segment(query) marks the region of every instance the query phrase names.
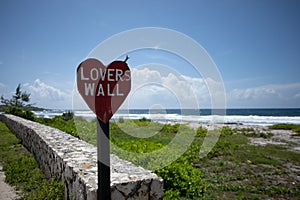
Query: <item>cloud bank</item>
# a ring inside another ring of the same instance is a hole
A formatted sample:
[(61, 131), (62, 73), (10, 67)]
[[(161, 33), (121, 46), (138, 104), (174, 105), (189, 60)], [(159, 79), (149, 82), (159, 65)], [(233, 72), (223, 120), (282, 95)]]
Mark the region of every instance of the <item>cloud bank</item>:
[(28, 83), (23, 84), (25, 90), (30, 92), (31, 94), (31, 102), (36, 104), (36, 106), (40, 106), (45, 108), (62, 109), (70, 109), (72, 104), (72, 98), (71, 94), (49, 85), (43, 82), (39, 79), (36, 79), (32, 84)]
[(199, 99), (201, 104), (209, 104), (206, 97), (208, 95), (208, 91), (202, 79), (196, 80), (192, 78), (184, 76), (174, 73), (170, 73), (163, 75), (158, 71), (152, 70), (148, 68), (141, 69), (132, 69), (132, 88), (127, 100), (127, 101), (123, 104), (129, 108), (150, 108), (155, 105), (159, 105), (163, 108), (199, 108)]
[[(120, 109), (128, 109), (138, 108), (142, 109), (161, 108), (167, 109), (168, 108), (212, 108), (212, 95), (215, 95), (214, 98), (218, 97), (216, 88), (220, 84), (209, 78), (205, 79), (186, 76), (174, 73), (161, 73), (157, 70), (153, 70), (148, 68), (138, 69), (134, 68), (132, 71), (132, 89), (126, 100)], [(226, 92), (227, 108), (288, 108), (286, 107), (295, 108), (300, 107), (300, 83), (295, 83), (291, 84), (261, 85), (263, 86), (238, 89), (233, 89)], [(23, 85), (25, 90), (31, 93), (31, 102), (36, 103), (36, 105), (47, 108), (68, 109), (76, 108), (77, 109), (87, 109), (80, 95), (60, 89), (54, 87), (45, 83), (38, 78), (32, 83), (27, 83)], [(0, 88), (6, 85), (0, 84)]]
[(256, 87), (241, 89), (234, 89), (227, 94), (227, 99), (229, 103), (228, 107), (234, 107), (239, 108), (237, 107), (245, 108), (243, 107), (266, 108), (272, 108), (276, 107), (283, 108), (300, 108), (300, 83), (293, 83), (291, 84), (287, 84), (265, 85)]

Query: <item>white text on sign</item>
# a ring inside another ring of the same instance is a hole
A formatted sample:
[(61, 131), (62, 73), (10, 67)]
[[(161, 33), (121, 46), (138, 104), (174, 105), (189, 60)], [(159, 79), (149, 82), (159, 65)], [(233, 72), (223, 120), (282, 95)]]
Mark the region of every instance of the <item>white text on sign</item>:
[[(86, 82), (84, 84), (84, 91), (85, 96), (94, 96), (95, 91), (97, 96), (124, 96), (124, 94), (120, 89), (119, 83), (114, 83), (117, 82), (130, 81), (131, 79), (130, 71), (128, 70), (124, 71), (120, 69), (95, 68), (91, 68), (87, 74), (84, 70), (81, 66), (80, 71), (80, 80), (83, 81), (96, 81), (100, 82), (98, 86), (98, 90), (96, 92), (95, 90), (96, 83)], [(105, 88), (102, 84), (106, 84), (106, 90)], [(112, 84), (109, 83), (111, 82)]]

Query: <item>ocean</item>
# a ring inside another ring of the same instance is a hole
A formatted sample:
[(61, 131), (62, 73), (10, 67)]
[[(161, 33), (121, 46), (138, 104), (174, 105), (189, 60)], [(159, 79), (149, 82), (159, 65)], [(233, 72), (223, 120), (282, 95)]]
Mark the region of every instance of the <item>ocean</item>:
[[(233, 123), (251, 125), (259, 125), (266, 126), (279, 123), (283, 123), (300, 124), (300, 108), (289, 108), (287, 109), (226, 109), (225, 111), (221, 110), (201, 109), (200, 110), (184, 109), (176, 109), (156, 110), (142, 109), (120, 110), (113, 116), (112, 120), (127, 119), (138, 119), (145, 118), (160, 122), (185, 122), (208, 123)], [(52, 118), (69, 110), (49, 110), (47, 111), (34, 111), (36, 117)], [(75, 116), (83, 117), (88, 120), (91, 120), (95, 118), (93, 112), (85, 110), (74, 110)], [(222, 114), (227, 113), (224, 115)]]

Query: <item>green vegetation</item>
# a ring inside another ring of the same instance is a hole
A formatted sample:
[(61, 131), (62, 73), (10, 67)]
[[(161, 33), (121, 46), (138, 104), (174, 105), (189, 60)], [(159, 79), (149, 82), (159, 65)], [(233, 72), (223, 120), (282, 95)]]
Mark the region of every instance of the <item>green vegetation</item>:
[(292, 124), (273, 124), (275, 125), (269, 126), (269, 129), (284, 130), (291, 130), (297, 133), (300, 133), (300, 125)]
[(74, 113), (70, 111), (63, 113), (62, 116), (63, 120), (68, 121), (68, 120), (72, 120), (74, 117)]
[(61, 130), (78, 138), (79, 138), (74, 121), (75, 120), (65, 120), (66, 117), (62, 116), (57, 116), (51, 119), (47, 118), (34, 118), (33, 122), (34, 121), (44, 124), (48, 126), (50, 126)]
[[(300, 182), (296, 179), (299, 175), (299, 171), (295, 170), (300, 164), (300, 157), (298, 153), (288, 151), (285, 146), (276, 145), (258, 146), (249, 145), (249, 139), (255, 137), (268, 138), (272, 137), (272, 133), (256, 132), (253, 128), (238, 130), (234, 130), (227, 127), (221, 128), (219, 140), (204, 158), (199, 155), (204, 139), (212, 139), (217, 132), (215, 131), (208, 131), (200, 126), (195, 132), (185, 125), (173, 124), (175, 125), (155, 123), (144, 118), (139, 120), (128, 120), (120, 119), (119, 123), (113, 122), (110, 123), (111, 144), (111, 152), (122, 158), (149, 169), (158, 169), (154, 172), (164, 179), (164, 199), (278, 199), (291, 199), (299, 197), (300, 193)], [(62, 116), (58, 116), (52, 119), (33, 119), (36, 121), (60, 129), (92, 144), (96, 146), (96, 120), (90, 121), (74, 117), (71, 113), (67, 113)], [(182, 145), (191, 142), (189, 146)], [(182, 155), (179, 157), (172, 157), (179, 154)], [(294, 130), (294, 126), (288, 130)]]
[(23, 110), (21, 107), (11, 106), (6, 109), (5, 114), (10, 114), (18, 116), (29, 120), (34, 121), (35, 119), (34, 113), (31, 113), (33, 112), (27, 110)]
[(22, 199), (26, 200), (43, 199), (55, 199), (59, 200), (63, 198), (64, 190), (63, 183), (59, 182), (55, 179), (47, 180), (44, 175), (40, 170), (37, 163), (32, 155), (21, 145), (19, 140), (8, 130), (4, 123), (0, 122), (0, 161), (3, 166), (3, 170), (5, 171), (6, 177), (5, 181), (10, 184), (15, 186), (24, 193)]
[(270, 138), (274, 135), (273, 134), (269, 132), (265, 133), (266, 132), (259, 132), (251, 131), (250, 133), (248, 132), (243, 132), (244, 135), (248, 137), (259, 138), (266, 138), (264, 139)]
[[(47, 109), (38, 107), (30, 105), (27, 106), (23, 108), (24, 110), (33, 111), (40, 111), (49, 110)], [(5, 105), (0, 105), (0, 112), (4, 112), (10, 107)]]
[[(120, 123), (110, 122), (111, 143), (111, 151), (115, 154), (124, 159), (129, 160), (138, 165), (148, 168), (158, 168), (154, 172), (164, 179), (164, 199), (248, 199), (275, 198), (288, 199), (297, 198), (300, 194), (300, 183), (296, 178), (297, 171), (291, 171), (290, 166), (300, 166), (300, 157), (298, 153), (287, 151), (284, 146), (276, 145), (269, 145), (262, 147), (249, 145), (248, 139), (252, 137), (270, 138), (272, 133), (255, 133), (254, 129), (243, 130), (242, 134), (237, 134), (238, 131), (223, 127), (218, 141), (210, 152), (203, 158), (199, 157), (199, 153), (204, 139), (210, 137), (215, 133), (200, 127), (194, 132), (185, 125), (174, 124), (176, 125), (155, 123), (146, 119), (136, 120), (127, 120), (121, 119)], [(81, 118), (74, 118), (77, 129), (70, 128), (69, 131), (77, 134), (77, 136), (96, 146), (96, 121), (87, 121)], [(170, 155), (178, 154), (181, 143), (172, 143), (179, 135), (181, 140), (185, 140), (192, 137), (193, 139), (191, 144), (177, 160), (162, 168), (158, 167), (160, 163), (172, 161)], [(165, 149), (161, 153), (159, 150), (174, 145), (173, 148)], [(150, 157), (149, 153), (154, 153)]]
[(3, 97), (3, 94), (0, 98), (2, 105), (0, 105), (0, 110), (3, 111), (7, 114), (11, 114), (30, 120), (34, 121), (35, 118), (33, 113), (29, 110), (37, 110), (38, 108), (32, 106), (32, 104), (29, 104), (30, 98), (30, 93), (24, 92), (21, 89), (21, 84), (19, 84), (16, 89), (15, 93), (10, 100)]
[(21, 84), (18, 84), (18, 85), (16, 89), (15, 93), (12, 97), (11, 99), (7, 99), (2, 96), (0, 98), (2, 104), (8, 107), (12, 106), (17, 107), (22, 107), (31, 106), (31, 104), (29, 104), (30, 98), (30, 93), (24, 92), (22, 92), (21, 88)]

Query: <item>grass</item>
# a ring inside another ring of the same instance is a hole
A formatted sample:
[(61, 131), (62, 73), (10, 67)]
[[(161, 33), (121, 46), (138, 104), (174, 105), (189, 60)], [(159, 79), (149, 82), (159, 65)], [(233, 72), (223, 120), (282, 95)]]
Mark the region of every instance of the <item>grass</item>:
[(197, 168), (201, 170), (203, 174), (203, 179), (209, 186), (206, 193), (208, 198), (233, 199), (264, 199), (269, 198), (278, 199), (289, 199), (298, 198), (300, 194), (300, 183), (296, 178), (291, 176), (291, 171), (286, 167), (286, 163), (289, 163), (294, 166), (299, 166), (300, 162), (300, 156), (296, 153), (287, 151), (284, 147), (272, 145), (268, 145), (263, 147), (254, 146), (247, 144), (248, 136), (240, 134), (221, 137), (214, 149), (207, 157), (195, 161)]
[(6, 177), (5, 181), (10, 184), (16, 186), (17, 189), (22, 191), (23, 195), (22, 195), (21, 199), (27, 200), (40, 199), (55, 199), (59, 200), (63, 198), (64, 191), (64, 187), (62, 183), (54, 179), (47, 180), (44, 175), (40, 170), (37, 163), (32, 154), (31, 154), (20, 144), (20, 140), (15, 137), (6, 126), (3, 122), (0, 122), (0, 161), (3, 165), (3, 169), (5, 172)]

